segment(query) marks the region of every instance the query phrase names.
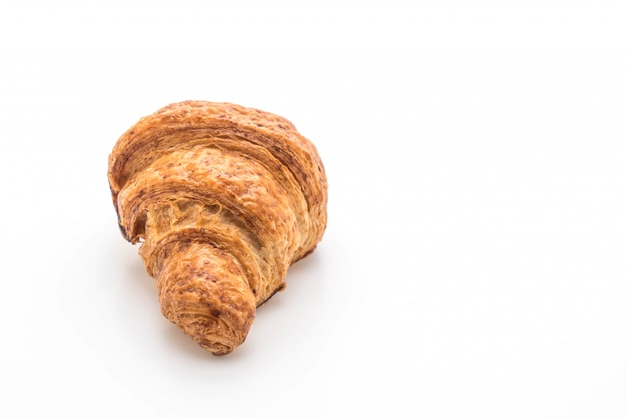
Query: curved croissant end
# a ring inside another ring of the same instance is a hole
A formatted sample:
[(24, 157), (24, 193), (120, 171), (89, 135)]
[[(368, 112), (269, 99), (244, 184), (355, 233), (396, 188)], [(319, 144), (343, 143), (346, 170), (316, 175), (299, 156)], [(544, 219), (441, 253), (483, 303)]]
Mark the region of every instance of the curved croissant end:
[(197, 101), (187, 101), (169, 105), (140, 120), (120, 137), (109, 157), (108, 179), (122, 235), (133, 243), (142, 242), (139, 252), (150, 275), (156, 279), (162, 313), (204, 348), (218, 355), (229, 353), (244, 341), (255, 316), (256, 308), (284, 287), (284, 278), (289, 265), (313, 251), (326, 228), (327, 183), (323, 165), (313, 144), (301, 135), (289, 121), (273, 114), (232, 104)]

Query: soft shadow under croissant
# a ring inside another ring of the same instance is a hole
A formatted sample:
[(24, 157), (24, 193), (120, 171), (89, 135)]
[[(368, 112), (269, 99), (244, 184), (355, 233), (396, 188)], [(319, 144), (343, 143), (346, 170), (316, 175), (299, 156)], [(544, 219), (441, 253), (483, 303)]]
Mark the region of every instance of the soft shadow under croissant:
[(326, 229), (327, 181), (322, 163), (314, 145), (300, 134), (290, 122), (280, 116), (232, 104), (197, 101), (188, 101), (169, 105), (140, 120), (119, 138), (109, 157), (108, 177), (114, 204), (123, 236), (132, 243), (142, 242), (139, 252), (150, 275), (156, 279), (162, 313), (204, 348), (216, 355), (228, 354), (244, 341), (255, 316), (256, 308), (285, 286), (284, 280), (288, 266), (314, 250)]

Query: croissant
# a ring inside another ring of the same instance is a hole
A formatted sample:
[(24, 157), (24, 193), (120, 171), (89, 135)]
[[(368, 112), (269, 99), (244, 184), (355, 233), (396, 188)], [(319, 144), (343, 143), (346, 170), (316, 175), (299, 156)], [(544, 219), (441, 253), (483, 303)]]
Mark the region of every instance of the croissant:
[(131, 243), (141, 243), (139, 253), (149, 274), (155, 278), (162, 314), (201, 346), (216, 355), (227, 354), (244, 342), (259, 306), (285, 287), (284, 280), (288, 267), (314, 250), (325, 230), (327, 219), (327, 181), (324, 168), (315, 146), (298, 132), (292, 123), (277, 115), (233, 104), (198, 101), (186, 101), (169, 105), (141, 119), (120, 137), (109, 156), (108, 179), (121, 233)]

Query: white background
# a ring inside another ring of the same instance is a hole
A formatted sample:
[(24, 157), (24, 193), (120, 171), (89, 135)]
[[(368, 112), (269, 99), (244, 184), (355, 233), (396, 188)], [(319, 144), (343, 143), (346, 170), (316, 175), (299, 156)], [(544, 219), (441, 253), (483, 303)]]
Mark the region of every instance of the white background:
[[(0, 157), (2, 270), (0, 274), (0, 416), (139, 417), (222, 416), (226, 417), (375, 416), (401, 417), (625, 417), (626, 411), (626, 9), (623, 1), (281, 1), (179, 2), (147, 1), (4, 1), (0, 7)], [(136, 252), (119, 234), (106, 180), (107, 156), (118, 137), (139, 118), (167, 104), (186, 99), (228, 101), (284, 115), (318, 146), (330, 183), (329, 226), (317, 253), (290, 269), (285, 290), (260, 309), (246, 343), (230, 356), (217, 358), (203, 351), (160, 315), (155, 287)]]

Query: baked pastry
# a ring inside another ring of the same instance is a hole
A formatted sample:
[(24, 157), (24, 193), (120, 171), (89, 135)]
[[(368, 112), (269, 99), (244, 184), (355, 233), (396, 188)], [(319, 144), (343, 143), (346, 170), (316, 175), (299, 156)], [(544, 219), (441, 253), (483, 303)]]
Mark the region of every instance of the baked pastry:
[(132, 243), (142, 243), (139, 251), (149, 274), (156, 279), (162, 313), (204, 348), (216, 355), (228, 354), (244, 341), (255, 316), (256, 308), (285, 287), (284, 280), (288, 267), (314, 250), (326, 227), (327, 183), (324, 168), (314, 145), (299, 133), (289, 121), (277, 115), (233, 104), (198, 101), (186, 101), (169, 105), (140, 120), (120, 137), (109, 157), (108, 179), (122, 235)]

